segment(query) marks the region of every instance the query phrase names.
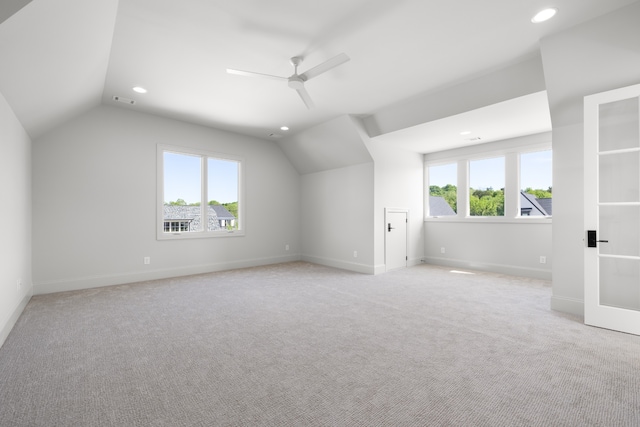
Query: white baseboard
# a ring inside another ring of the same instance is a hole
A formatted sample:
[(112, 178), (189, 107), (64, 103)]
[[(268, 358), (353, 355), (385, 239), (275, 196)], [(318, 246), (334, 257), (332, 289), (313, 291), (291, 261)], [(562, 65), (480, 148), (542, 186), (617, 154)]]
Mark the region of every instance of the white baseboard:
[(551, 309), (554, 310), (574, 315), (584, 317), (584, 301), (572, 298), (556, 296), (551, 296)]
[(376, 274), (378, 266), (374, 266), (365, 264), (350, 262), (339, 260), (308, 255), (301, 255), (301, 260), (304, 261), (317, 264), (356, 272), (366, 274)]
[(376, 275), (381, 274), (386, 272), (386, 265), (384, 264), (379, 264), (374, 266), (374, 273), (372, 274)]
[(15, 308), (3, 322), (0, 326), (0, 346), (1, 348), (9, 334), (31, 298), (32, 294), (30, 291), (28, 294), (23, 297)]
[(34, 294), (39, 295), (60, 292), (93, 288), (167, 278), (214, 272), (242, 268), (296, 261), (301, 260), (299, 255), (250, 259), (219, 263), (189, 266), (176, 268), (160, 269), (156, 269), (148, 271), (96, 276), (92, 276), (34, 283)]
[(462, 269), (468, 269), (484, 271), (496, 273), (535, 278), (545, 280), (551, 280), (552, 274), (550, 270), (523, 267), (471, 261), (436, 257), (424, 257), (426, 263)]
[(425, 263), (423, 262), (424, 258), (420, 257), (422, 258), (409, 259), (407, 262), (407, 267), (411, 267)]

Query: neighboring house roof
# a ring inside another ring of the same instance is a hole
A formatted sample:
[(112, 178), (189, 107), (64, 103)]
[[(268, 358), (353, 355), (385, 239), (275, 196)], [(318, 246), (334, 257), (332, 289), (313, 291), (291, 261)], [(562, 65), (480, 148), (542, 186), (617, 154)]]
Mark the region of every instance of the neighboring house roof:
[[(174, 220), (191, 220), (190, 227), (192, 230), (196, 230), (200, 229), (201, 219), (201, 211), (200, 206), (168, 205), (164, 205), (164, 211), (163, 216), (165, 221)], [(212, 206), (208, 206), (208, 230), (220, 230), (221, 228), (216, 211)]]
[(430, 216), (449, 216), (456, 215), (456, 213), (443, 197), (439, 196), (429, 196), (429, 208)]
[(538, 200), (534, 195), (521, 191), (521, 202), (520, 206), (521, 210), (526, 209), (530, 210), (530, 216), (546, 216), (550, 215), (538, 201)]
[(537, 201), (541, 205), (548, 215), (552, 215), (552, 198), (538, 198)]
[(220, 205), (210, 205), (210, 207), (214, 209), (219, 220), (231, 220), (236, 219), (234, 215), (229, 212), (224, 206)]

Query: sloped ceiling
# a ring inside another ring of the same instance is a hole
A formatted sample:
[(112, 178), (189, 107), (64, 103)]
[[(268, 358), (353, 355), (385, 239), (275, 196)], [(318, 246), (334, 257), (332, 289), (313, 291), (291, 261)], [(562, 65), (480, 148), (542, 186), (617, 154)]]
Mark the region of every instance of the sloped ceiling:
[(344, 115), (288, 137), (278, 142), (280, 146), (300, 174), (307, 174), (354, 165), (372, 162), (373, 160), (367, 149), (351, 117)]
[(2, 61), (0, 68), (0, 90), (31, 137), (35, 138), (75, 116), (101, 103), (111, 46), (111, 42), (118, 4), (117, 0), (60, 0), (44, 1), (34, 0), (0, 25), (0, 57)]
[[(36, 138), (70, 118), (101, 103), (174, 118), (267, 139), (285, 124), (292, 135), (347, 114), (364, 118), (424, 94), (430, 94), (537, 57), (540, 39), (636, 1), (632, 0), (492, 0), (488, 1), (464, 0), (446, 2), (433, 0), (233, 0), (33, 0), (0, 24), (0, 90), (31, 137)], [(281, 82), (226, 74), (227, 67), (283, 76), (293, 74), (288, 58), (298, 55), (305, 57), (299, 71), (304, 71), (344, 51), (352, 60), (306, 83), (317, 107), (308, 111), (294, 91)], [(539, 10), (552, 5), (560, 9), (557, 17), (545, 24), (533, 25), (529, 19)], [(112, 100), (115, 95), (137, 101), (132, 107)], [(149, 89), (145, 95), (133, 93), (132, 88), (139, 85)]]
[(4, 0), (0, 5), (0, 24), (12, 16), (21, 9), (33, 0)]

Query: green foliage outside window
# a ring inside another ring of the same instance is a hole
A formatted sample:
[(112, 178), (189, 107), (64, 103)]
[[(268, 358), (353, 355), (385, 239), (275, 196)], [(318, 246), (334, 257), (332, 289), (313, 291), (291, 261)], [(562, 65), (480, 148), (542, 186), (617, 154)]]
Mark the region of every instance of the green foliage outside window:
[(489, 188), (485, 190), (475, 190), (471, 187), (469, 191), (470, 195), (470, 216), (504, 216), (504, 189), (496, 190)]
[[(504, 216), (504, 189), (494, 190), (492, 188), (484, 189), (476, 189), (470, 188), (469, 192), (470, 196), (469, 200), (470, 206), (470, 216)], [(429, 195), (443, 197), (456, 213), (457, 211), (457, 186), (448, 184), (442, 187), (431, 185)], [(550, 186), (547, 190), (526, 188), (525, 193), (532, 194), (538, 199), (547, 198), (552, 198), (552, 189)]]

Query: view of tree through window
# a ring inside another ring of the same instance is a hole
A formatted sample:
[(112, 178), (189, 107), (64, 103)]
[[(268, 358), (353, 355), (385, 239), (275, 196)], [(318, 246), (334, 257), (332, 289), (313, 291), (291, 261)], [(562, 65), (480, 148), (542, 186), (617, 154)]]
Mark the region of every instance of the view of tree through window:
[(457, 209), (457, 163), (437, 166), (430, 166), (428, 169), (429, 191), (429, 216), (447, 216), (456, 215)]
[(469, 161), (469, 207), (471, 216), (504, 216), (504, 211), (505, 163), (505, 157), (498, 157), (486, 159)]

